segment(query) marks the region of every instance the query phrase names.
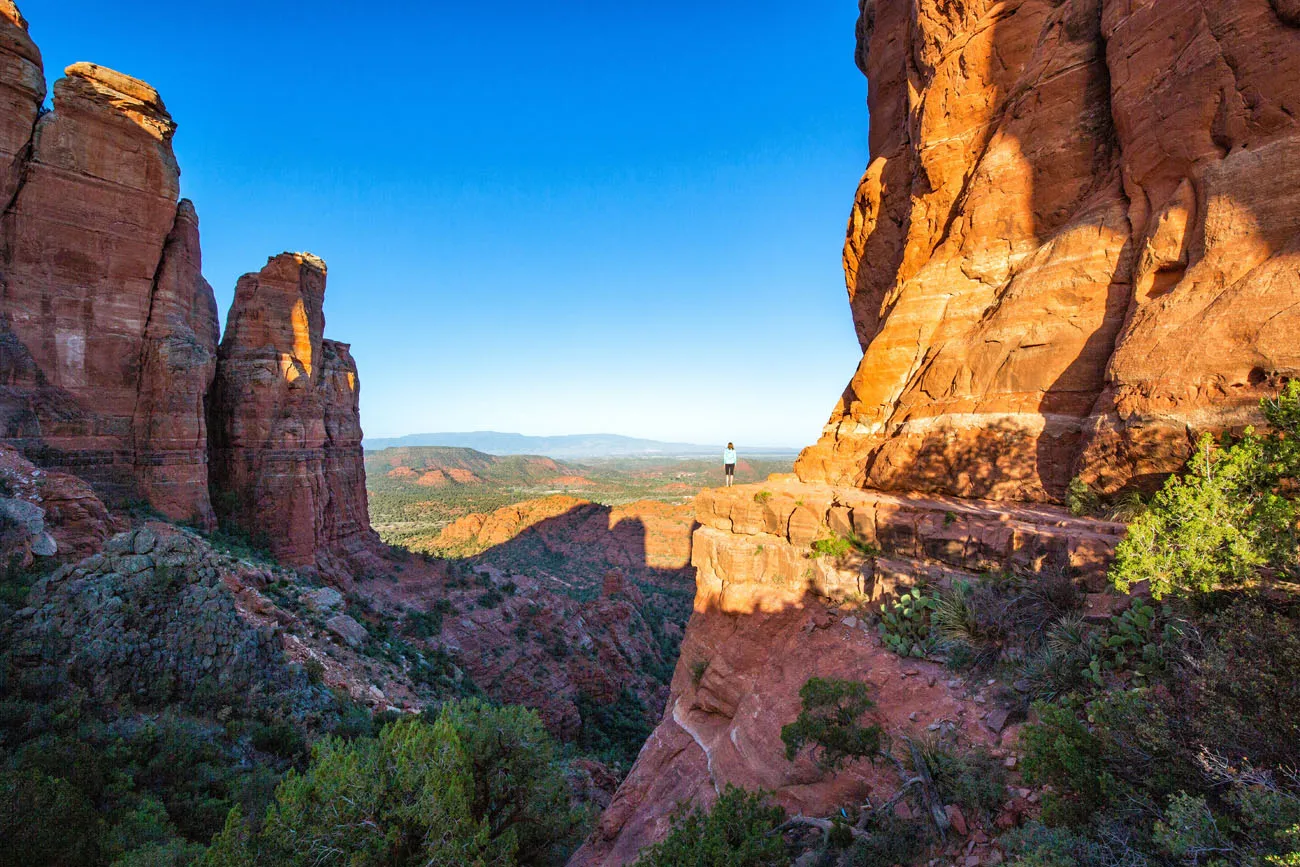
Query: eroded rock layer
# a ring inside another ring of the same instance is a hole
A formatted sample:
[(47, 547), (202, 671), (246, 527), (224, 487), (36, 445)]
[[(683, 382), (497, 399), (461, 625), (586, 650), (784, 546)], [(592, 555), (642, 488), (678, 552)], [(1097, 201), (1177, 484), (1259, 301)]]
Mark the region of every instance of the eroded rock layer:
[(871, 159), (854, 206), (844, 255), (849, 294), (864, 357), (821, 439), (797, 464), (801, 478), (847, 485), (1004, 499), (1057, 500), (1075, 475), (1105, 492), (1151, 481), (1180, 466), (1197, 434), (1253, 422), (1257, 401), (1300, 368), (1300, 34), (1291, 4), (1261, 0), (965, 0), (864, 0), (857, 58), (870, 83)]
[(347, 345), (323, 339), (326, 263), (308, 253), (285, 253), (270, 259), (261, 272), (240, 278), (218, 354), (217, 376), (208, 397), (210, 484), (219, 518), (267, 545), (278, 560), (289, 565), (318, 567), (341, 582), (373, 558), (376, 538), (369, 527), (359, 415), (359, 379)]
[(46, 94), (46, 86), (40, 52), (27, 33), (27, 23), (12, 2), (0, 0), (0, 205), (7, 208), (18, 186), (27, 160), (37, 118)]

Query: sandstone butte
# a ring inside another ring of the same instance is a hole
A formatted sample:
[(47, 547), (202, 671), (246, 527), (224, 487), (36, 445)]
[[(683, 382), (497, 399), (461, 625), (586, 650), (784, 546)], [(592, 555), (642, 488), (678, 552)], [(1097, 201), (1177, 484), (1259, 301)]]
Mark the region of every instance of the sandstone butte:
[(110, 507), (144, 502), (167, 518), (211, 530), (216, 524), (215, 499), (229, 523), (265, 536), (275, 554), (294, 566), (314, 566), (339, 580), (371, 564), (376, 539), (369, 530), (360, 439), (357, 370), (346, 345), (322, 339), (324, 264), (310, 256), (277, 256), (263, 272), (242, 279), (221, 351), (214, 293), (202, 276), (197, 212), (188, 200), (178, 200), (180, 172), (170, 145), (176, 126), (157, 92), (144, 82), (90, 63), (73, 64), (53, 87), (53, 111), (42, 111), (46, 90), (41, 56), (13, 2), (0, 0), (0, 346), (0, 439), (40, 467), (79, 477)]
[[(678, 804), (709, 804), (727, 783), (769, 791), (788, 812), (826, 817), (847, 803), (880, 802), (900, 785), (889, 765), (860, 762), (828, 774), (802, 756), (786, 762), (779, 730), (799, 713), (798, 689), (812, 676), (867, 680), (878, 704), (872, 714), (890, 735), (922, 735), (930, 725), (951, 725), (963, 741), (1014, 753), (1018, 726), (991, 712), (985, 697), (934, 664), (889, 654), (842, 602), (876, 602), (917, 581), (941, 583), (991, 570), (1071, 569), (1093, 592), (1094, 611), (1106, 611), (1105, 570), (1123, 526), (1072, 517), (1057, 505), (1076, 476), (1101, 493), (1150, 488), (1183, 463), (1198, 436), (1259, 423), (1258, 402), (1300, 369), (1300, 7), (1290, 0), (861, 0), (856, 61), (869, 80), (870, 161), (853, 204), (844, 255), (849, 300), (864, 357), (817, 444), (802, 452), (794, 476), (699, 495), (692, 549), (698, 589), (664, 717), (571, 867), (625, 865), (668, 831)], [(881, 549), (880, 557), (817, 558), (808, 546), (826, 531), (861, 536)]]

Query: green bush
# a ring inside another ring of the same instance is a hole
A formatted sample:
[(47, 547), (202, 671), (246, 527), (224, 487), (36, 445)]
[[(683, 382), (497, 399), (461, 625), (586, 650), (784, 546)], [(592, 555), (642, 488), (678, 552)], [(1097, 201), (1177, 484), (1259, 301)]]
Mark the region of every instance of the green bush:
[(978, 747), (962, 752), (936, 741), (918, 744), (917, 754), (924, 763), (944, 803), (960, 805), (971, 817), (991, 818), (1006, 800), (1007, 773), (1001, 762), (985, 749)]
[(824, 768), (834, 769), (854, 759), (863, 758), (874, 759), (881, 749), (882, 731), (878, 724), (863, 726), (858, 723), (859, 718), (875, 705), (868, 695), (869, 688), (866, 683), (839, 679), (814, 678), (808, 680), (800, 690), (802, 709), (796, 720), (782, 728), (781, 737), (786, 747), (786, 758), (792, 761), (805, 744), (812, 744), (817, 763)]
[(578, 737), (578, 748), (624, 770), (630, 768), (653, 729), (653, 723), (641, 701), (631, 689), (624, 688), (614, 702), (603, 704), (584, 694), (579, 694), (578, 707), (582, 722)]
[(845, 557), (854, 550), (852, 543), (848, 538), (838, 536), (829, 538), (815, 540), (811, 545), (812, 552), (818, 556), (837, 558)]
[(246, 838), (239, 826), (229, 827), (212, 844), (216, 855), (238, 864), (228, 853), (246, 852), (252, 862), (321, 867), (325, 865), (438, 865), (506, 863), (514, 856), (510, 840), (492, 841), (486, 821), (473, 815), (470, 808), (472, 783), (469, 759), (451, 723), (443, 719), (431, 725), (413, 718), (387, 726), (377, 738), (347, 742), (329, 736), (314, 747), (311, 765), (304, 774), (292, 773), (280, 784), (260, 834)]
[(581, 815), (570, 808), (568, 787), (560, 767), (553, 742), (535, 711), (520, 707), (493, 707), (476, 698), (445, 704), (440, 717), (452, 725), (466, 753), (470, 769), (470, 813), (486, 820), (490, 839), (505, 843), (516, 852), (518, 865), (562, 864), (579, 837)]
[(843, 558), (854, 552), (866, 557), (872, 557), (879, 556), (880, 550), (872, 543), (856, 535), (837, 535), (820, 539), (813, 541), (810, 547), (814, 555), (836, 558)]
[(1216, 446), (1209, 436), (1202, 437), (1184, 475), (1170, 478), (1152, 502), (1150, 508), (1130, 525), (1127, 537), (1119, 544), (1110, 577), (1122, 592), (1145, 580), (1156, 599), (1172, 594), (1189, 594), (1254, 583), (1265, 569), (1293, 575), (1298, 569), (1296, 482), (1300, 475), (1300, 381), (1291, 381), (1278, 398), (1261, 403), (1272, 432), (1262, 436), (1249, 429), (1241, 439)]
[(764, 504), (771, 500), (773, 495), (770, 491), (762, 490), (754, 494), (753, 501), (759, 504)]
[(781, 836), (774, 833), (784, 816), (782, 809), (769, 803), (765, 796), (728, 785), (710, 810), (693, 809), (676, 815), (672, 830), (664, 840), (646, 849), (635, 863), (636, 867), (788, 867), (790, 860)]
[(442, 630), (444, 617), (453, 610), (450, 601), (444, 598), (436, 601), (431, 608), (423, 611), (411, 611), (406, 614), (402, 627), (402, 631), (409, 636), (425, 640), (437, 638)]
[(923, 863), (923, 857), (932, 837), (929, 824), (916, 820), (901, 820), (889, 813), (873, 820), (867, 827), (867, 836), (854, 841), (840, 862), (845, 867), (888, 867)]
[(878, 629), (885, 646), (900, 656), (922, 658), (938, 650), (938, 638), (931, 628), (931, 615), (938, 605), (938, 600), (919, 587), (915, 587), (884, 606), (880, 614)]

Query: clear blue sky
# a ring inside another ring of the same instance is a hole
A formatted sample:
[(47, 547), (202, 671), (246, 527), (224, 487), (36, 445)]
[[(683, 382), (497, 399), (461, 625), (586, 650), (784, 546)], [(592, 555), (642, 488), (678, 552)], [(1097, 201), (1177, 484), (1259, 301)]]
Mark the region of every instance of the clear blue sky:
[(90, 60), (142, 78), (158, 88), (180, 127), (175, 140), (184, 190), (200, 214), (205, 270), (224, 318), (236, 278), (282, 250), (311, 250), (329, 262), (326, 335), (351, 343), (361, 371), (363, 424), (370, 436), (483, 428), (537, 434), (605, 432), (699, 442), (804, 445), (814, 440), (859, 358), (843, 284), (839, 252), (855, 186), (867, 160), (866, 83), (852, 64), (856, 0), (709, 2), (283, 2), (244, 4), (166, 0), (19, 0), (53, 81), (73, 61)]

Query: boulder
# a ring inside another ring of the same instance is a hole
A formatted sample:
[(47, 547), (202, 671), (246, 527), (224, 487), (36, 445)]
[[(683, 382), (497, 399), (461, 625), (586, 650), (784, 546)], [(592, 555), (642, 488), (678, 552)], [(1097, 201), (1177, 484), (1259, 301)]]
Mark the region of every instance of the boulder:
[(345, 614), (339, 614), (330, 618), (325, 622), (325, 626), (328, 631), (350, 647), (357, 648), (363, 645), (370, 635), (363, 626), (350, 616)]

